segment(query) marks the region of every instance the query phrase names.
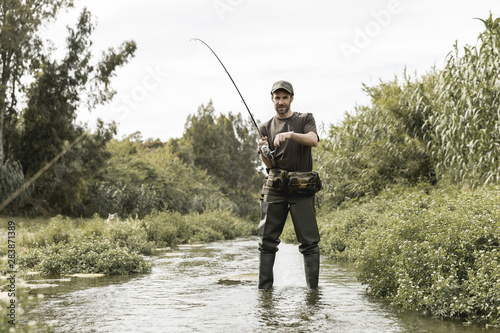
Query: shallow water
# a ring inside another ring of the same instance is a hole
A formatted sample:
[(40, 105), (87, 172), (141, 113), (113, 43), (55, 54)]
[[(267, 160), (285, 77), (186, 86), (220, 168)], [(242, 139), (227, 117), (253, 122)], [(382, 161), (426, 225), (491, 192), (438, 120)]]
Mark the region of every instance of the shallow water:
[(445, 333), (477, 332), (498, 333), (500, 330), (486, 329), (433, 319), (413, 313), (399, 313), (379, 301), (367, 296), (365, 289), (355, 278), (356, 271), (350, 266), (322, 257), (320, 280), (320, 287), (317, 292), (306, 289), (301, 255), (295, 245), (281, 243), (275, 266), (275, 288), (271, 291), (266, 292), (257, 290), (258, 255), (256, 239), (241, 239), (195, 246), (182, 246), (175, 251), (163, 251), (152, 257), (155, 265), (151, 274), (132, 277), (72, 278), (39, 281), (40, 289), (46, 296), (43, 308), (39, 310), (39, 320), (43, 322), (55, 321), (55, 332), (394, 332), (422, 333), (427, 332)]

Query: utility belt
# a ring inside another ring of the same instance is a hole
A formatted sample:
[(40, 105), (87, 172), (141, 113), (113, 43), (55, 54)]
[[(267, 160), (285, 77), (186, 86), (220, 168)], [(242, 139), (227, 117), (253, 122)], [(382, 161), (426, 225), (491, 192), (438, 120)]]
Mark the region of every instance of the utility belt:
[(264, 189), (272, 190), (279, 193), (284, 194), (310, 195), (320, 191), (322, 187), (322, 183), (318, 173), (313, 171), (307, 172), (290, 172), (280, 169), (274, 168), (270, 169), (268, 177), (264, 185)]

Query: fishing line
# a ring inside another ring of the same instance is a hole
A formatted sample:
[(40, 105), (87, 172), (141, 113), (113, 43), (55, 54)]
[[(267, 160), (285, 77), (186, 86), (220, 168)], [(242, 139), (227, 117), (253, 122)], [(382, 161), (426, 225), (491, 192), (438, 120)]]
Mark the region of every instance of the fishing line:
[(253, 123), (255, 126), (259, 134), (259, 129), (257, 124), (251, 112), (242, 95), (236, 84), (228, 71), (220, 59), (210, 46), (202, 40), (197, 38), (192, 38), (191, 41), (198, 41), (202, 43), (210, 49), (210, 50), (215, 56), (226, 72), (237, 91), (248, 112), (249, 113)]
[[(200, 42), (209, 48), (209, 49), (214, 55), (222, 66), (228, 76), (236, 89), (242, 101), (245, 106), (258, 133), (260, 134), (259, 128), (249, 108), (242, 95), (235, 82), (226, 68), (220, 59), (211, 47), (206, 43), (202, 40), (198, 38), (193, 38), (189, 41), (198, 41)], [(270, 150), (268, 145), (265, 145), (261, 147), (262, 152), (265, 157), (272, 160), (273, 164), (274, 164), (274, 160), (272, 154), (275, 152)]]

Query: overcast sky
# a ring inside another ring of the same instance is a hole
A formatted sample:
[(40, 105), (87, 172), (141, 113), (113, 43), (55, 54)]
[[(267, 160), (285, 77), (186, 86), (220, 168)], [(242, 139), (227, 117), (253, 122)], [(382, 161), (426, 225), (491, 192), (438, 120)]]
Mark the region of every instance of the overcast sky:
[(496, 17), (500, 16), (500, 3), (496, 0), (355, 0), (351, 1), (245, 0), (76, 0), (76, 6), (48, 30), (47, 34), (57, 45), (64, 40), (66, 24), (73, 26), (84, 5), (94, 15), (97, 26), (92, 38), (96, 55), (110, 47), (118, 47), (123, 41), (134, 40), (138, 46), (136, 56), (118, 72), (112, 83), (117, 92), (114, 101), (91, 112), (81, 111), (78, 119), (93, 128), (96, 118), (119, 123), (119, 138), (140, 130), (144, 139), (159, 138), (164, 141), (182, 136), (186, 117), (211, 100), (217, 113), (240, 113), (249, 117), (239, 95), (219, 62), (205, 45), (190, 40), (197, 37), (209, 44), (223, 62), (238, 86), (255, 118), (261, 123), (275, 115), (270, 96), (271, 84), (280, 79), (291, 81), (296, 92), (291, 110), (314, 113), (318, 126), (339, 123), (347, 112), (353, 111), (356, 106), (370, 103), (361, 84), (375, 85), (402, 75), (405, 68), (410, 73), (424, 74), (434, 66), (442, 68), (456, 41), (460, 47), (475, 43), (484, 26), (477, 18), (487, 18), (490, 12)]

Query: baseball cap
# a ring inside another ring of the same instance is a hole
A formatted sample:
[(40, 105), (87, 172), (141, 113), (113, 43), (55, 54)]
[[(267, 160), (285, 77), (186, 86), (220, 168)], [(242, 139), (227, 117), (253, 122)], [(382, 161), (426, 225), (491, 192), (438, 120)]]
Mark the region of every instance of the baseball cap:
[(271, 94), (275, 92), (276, 90), (283, 89), (287, 91), (292, 95), (294, 95), (293, 86), (289, 82), (282, 80), (275, 82), (272, 88), (271, 93)]

